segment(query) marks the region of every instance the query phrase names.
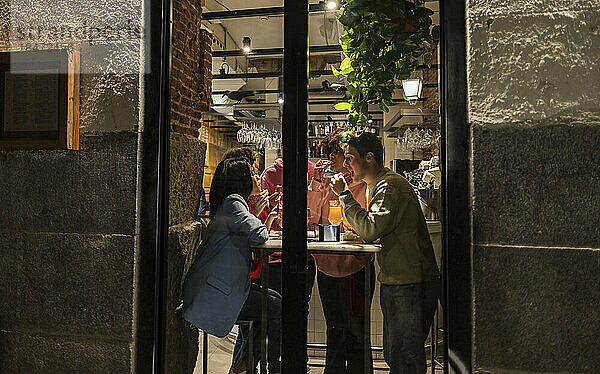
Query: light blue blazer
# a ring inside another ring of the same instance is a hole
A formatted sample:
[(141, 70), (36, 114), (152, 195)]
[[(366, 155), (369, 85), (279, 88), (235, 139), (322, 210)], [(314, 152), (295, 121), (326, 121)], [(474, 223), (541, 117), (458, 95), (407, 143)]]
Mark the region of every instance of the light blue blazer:
[(268, 231), (265, 225), (250, 212), (246, 201), (239, 194), (232, 194), (225, 199), (206, 229), (204, 239), (197, 252), (197, 256), (186, 276), (183, 287), (183, 317), (198, 328), (212, 335), (222, 337), (228, 334), (236, 321), (249, 293), (250, 285), (250, 245), (262, 245), (268, 238)]

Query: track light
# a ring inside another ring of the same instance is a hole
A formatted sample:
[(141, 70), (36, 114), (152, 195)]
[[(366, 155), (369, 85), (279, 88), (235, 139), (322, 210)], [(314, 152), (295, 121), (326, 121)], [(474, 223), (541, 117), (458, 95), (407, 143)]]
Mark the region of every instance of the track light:
[(246, 36), (247, 37), (243, 37), (242, 44), (243, 48), (243, 52), (248, 53), (251, 51), (251, 41), (250, 37)]

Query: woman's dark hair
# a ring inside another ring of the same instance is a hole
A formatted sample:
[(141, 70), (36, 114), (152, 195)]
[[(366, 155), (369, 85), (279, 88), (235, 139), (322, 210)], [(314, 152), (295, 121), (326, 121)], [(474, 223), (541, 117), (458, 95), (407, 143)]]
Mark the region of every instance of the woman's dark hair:
[(250, 166), (245, 158), (238, 158), (234, 159), (225, 159), (220, 162), (216, 168), (211, 185), (209, 201), (210, 203), (210, 211), (209, 218), (213, 218), (226, 197), (232, 194), (239, 194), (246, 201), (252, 192), (253, 184)]
[(350, 136), (348, 139), (348, 146), (352, 146), (357, 150), (361, 157), (365, 157), (368, 152), (372, 152), (374, 156), (375, 161), (379, 166), (383, 166), (383, 147), (380, 141), (375, 134), (371, 133), (364, 132), (358, 136)]
[(254, 153), (251, 148), (247, 147), (237, 147), (239, 148), (234, 148), (227, 151), (223, 156), (222, 160), (229, 159), (235, 159), (242, 158), (246, 159), (248, 163), (252, 165), (256, 160), (255, 159)]
[(340, 143), (340, 134), (344, 129), (337, 129), (337, 130), (328, 134), (322, 142), (321, 145), (322, 154), (327, 157), (334, 152), (338, 152), (343, 154), (343, 150)]

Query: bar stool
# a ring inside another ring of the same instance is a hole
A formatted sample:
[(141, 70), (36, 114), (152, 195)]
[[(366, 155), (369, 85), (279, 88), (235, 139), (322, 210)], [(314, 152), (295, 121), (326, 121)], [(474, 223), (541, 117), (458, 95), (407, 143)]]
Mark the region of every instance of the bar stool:
[[(247, 373), (254, 373), (254, 361), (253, 346), (254, 344), (253, 339), (254, 325), (254, 321), (250, 320), (238, 320), (234, 323), (239, 327), (245, 325), (249, 326), (249, 335), (248, 356), (249, 360)], [(208, 374), (208, 333), (202, 330), (203, 338), (203, 357), (202, 374)]]

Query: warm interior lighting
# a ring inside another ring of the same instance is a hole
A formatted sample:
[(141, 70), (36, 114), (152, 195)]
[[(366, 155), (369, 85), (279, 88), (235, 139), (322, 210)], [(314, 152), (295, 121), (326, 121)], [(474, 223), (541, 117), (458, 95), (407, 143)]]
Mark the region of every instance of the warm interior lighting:
[(402, 83), (404, 94), (409, 101), (419, 99), (421, 96), (422, 86), (422, 82), (420, 78), (411, 79), (403, 80)]
[(242, 48), (245, 53), (249, 53), (251, 50), (251, 41), (250, 37), (247, 36), (243, 38), (242, 43)]

